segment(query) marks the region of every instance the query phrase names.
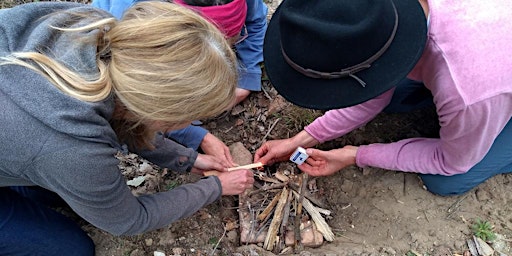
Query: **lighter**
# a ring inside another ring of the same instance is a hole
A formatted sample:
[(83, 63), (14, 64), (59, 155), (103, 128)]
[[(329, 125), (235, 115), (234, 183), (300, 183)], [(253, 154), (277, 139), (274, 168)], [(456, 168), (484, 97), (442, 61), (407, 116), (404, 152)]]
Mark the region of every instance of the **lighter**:
[(307, 154), (305, 149), (301, 147), (298, 147), (295, 151), (290, 157), (290, 161), (291, 161), (297, 164), (297, 165), (301, 165), (309, 157)]

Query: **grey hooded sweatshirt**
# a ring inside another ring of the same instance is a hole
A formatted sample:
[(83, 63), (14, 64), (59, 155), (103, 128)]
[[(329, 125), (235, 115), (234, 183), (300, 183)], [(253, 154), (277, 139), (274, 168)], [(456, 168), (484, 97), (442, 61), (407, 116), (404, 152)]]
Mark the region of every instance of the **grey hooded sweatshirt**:
[[(221, 194), (220, 182), (217, 177), (204, 178), (195, 183), (186, 184), (166, 192), (134, 197), (118, 167), (119, 162), (114, 155), (122, 149), (109, 123), (114, 107), (113, 97), (94, 103), (80, 101), (61, 92), (43, 76), (25, 67), (10, 64), (0, 66), (0, 186), (39, 186), (55, 192), (66, 201), (75, 212), (95, 226), (116, 235), (132, 235), (163, 227), (181, 218), (186, 217), (219, 198)], [(15, 52), (45, 52), (60, 62), (84, 76), (97, 76), (96, 55), (96, 45), (92, 44), (97, 35), (97, 30), (79, 33), (61, 33), (49, 27), (66, 24), (73, 27), (86, 25), (95, 17), (112, 17), (107, 13), (88, 5), (60, 2), (42, 2), (22, 5), (9, 9), (0, 10), (0, 58)], [(155, 151), (137, 152), (154, 163), (172, 170), (184, 172), (190, 169), (197, 156), (196, 152), (157, 135)], [(87, 13), (86, 18), (71, 21), (65, 11), (55, 15), (47, 15), (62, 9)]]

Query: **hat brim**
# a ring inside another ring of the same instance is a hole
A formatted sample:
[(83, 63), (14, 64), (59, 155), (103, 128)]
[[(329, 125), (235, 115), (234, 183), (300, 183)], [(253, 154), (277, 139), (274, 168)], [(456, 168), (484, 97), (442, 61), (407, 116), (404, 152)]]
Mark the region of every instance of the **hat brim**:
[(395, 86), (406, 77), (421, 56), (426, 42), (427, 30), (425, 15), (418, 1), (393, 0), (397, 10), (399, 19), (397, 31), (394, 40), (384, 54), (373, 63), (371, 67), (355, 74), (366, 83), (365, 87), (351, 77), (335, 79), (317, 79), (308, 77), (296, 71), (284, 59), (281, 51), (279, 18), (282, 4), (277, 8), (269, 23), (264, 42), (264, 61), (267, 74), (274, 88), (287, 100), (299, 106), (312, 109), (324, 110), (342, 108), (360, 104), (381, 94)]

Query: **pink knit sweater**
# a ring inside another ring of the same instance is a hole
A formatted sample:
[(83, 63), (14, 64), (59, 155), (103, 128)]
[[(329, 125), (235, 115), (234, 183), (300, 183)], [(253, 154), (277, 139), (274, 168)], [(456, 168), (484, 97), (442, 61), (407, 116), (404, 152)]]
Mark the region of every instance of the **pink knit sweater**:
[[(426, 48), (420, 60), (408, 77), (423, 82), (433, 95), (439, 119), (440, 128), (440, 139), (422, 138), (413, 138), (387, 144), (372, 144), (359, 147), (356, 158), (356, 164), (361, 167), (370, 166), (393, 170), (431, 174), (452, 175), (466, 172), (483, 158), (489, 150), (494, 140), (511, 118), (512, 114), (512, 2), (496, 0), (483, 1), (479, 0), (429, 0), (430, 20)], [(341, 136), (373, 119), (389, 102), (393, 93), (393, 89), (376, 98), (356, 106), (330, 111), (305, 128), (308, 133), (321, 142)]]

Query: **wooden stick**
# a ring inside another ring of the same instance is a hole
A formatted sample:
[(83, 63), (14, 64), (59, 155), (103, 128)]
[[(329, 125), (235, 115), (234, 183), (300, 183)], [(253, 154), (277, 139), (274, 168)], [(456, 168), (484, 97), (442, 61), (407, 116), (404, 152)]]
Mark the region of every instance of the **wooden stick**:
[(233, 171), (243, 169), (252, 169), (262, 167), (265, 165), (260, 162), (259, 162), (257, 163), (256, 163), (240, 166), (228, 168), (228, 171)]
[[(250, 169), (262, 167), (265, 165), (259, 162), (257, 163), (256, 163), (240, 166), (228, 168), (228, 172), (243, 169)], [(210, 176), (214, 175), (216, 176), (221, 172), (213, 170), (211, 171), (206, 171), (202, 174), (205, 176)]]
[(280, 196), (281, 192), (279, 192), (272, 200), (264, 210), (264, 211), (257, 216), (257, 219), (260, 221), (262, 221), (266, 219), (272, 211), (277, 203), (278, 203)]
[[(332, 242), (335, 238), (334, 234), (329, 226), (326, 222), (324, 218), (322, 217), (318, 211), (308, 199), (304, 198), (303, 197), (303, 202), (302, 200), (303, 205), (306, 210), (310, 215), (316, 226), (319, 232), (323, 234), (324, 238), (328, 241)], [(300, 195), (296, 192), (292, 190), (292, 191), (296, 198), (300, 198)]]
[(300, 224), (302, 217), (302, 212), (304, 195), (306, 192), (306, 187), (308, 179), (308, 174), (306, 173), (301, 173), (303, 174), (299, 176), (299, 197), (297, 200), (297, 217), (295, 220), (295, 228), (294, 232), (295, 236), (295, 241), (294, 245), (300, 250), (302, 250), (302, 242), (300, 228)]
[(274, 248), (277, 236), (283, 216), (283, 211), (287, 201), (288, 197), (289, 190), (285, 187), (284, 187), (277, 205), (275, 209), (274, 216), (269, 227), (268, 233), (263, 246), (266, 250), (272, 251)]

